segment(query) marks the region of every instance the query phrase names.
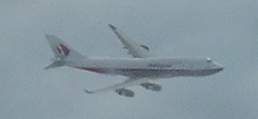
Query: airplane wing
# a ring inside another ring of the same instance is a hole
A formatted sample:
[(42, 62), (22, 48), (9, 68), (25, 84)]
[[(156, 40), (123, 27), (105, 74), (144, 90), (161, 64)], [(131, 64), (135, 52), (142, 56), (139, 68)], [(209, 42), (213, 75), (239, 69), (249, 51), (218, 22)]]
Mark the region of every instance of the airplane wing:
[(124, 46), (124, 48), (128, 49), (129, 52), (127, 53), (129, 54), (136, 58), (145, 58), (149, 57), (149, 50), (150, 50), (148, 46), (136, 43), (136, 42), (132, 40), (128, 37), (121, 31), (116, 27), (114, 25), (110, 24), (109, 25), (109, 26), (118, 38), (122, 43)]
[(115, 91), (115, 90), (124, 88), (136, 85), (139, 85), (148, 81), (149, 80), (151, 79), (146, 78), (142, 78), (140, 79), (128, 79), (125, 81), (121, 83), (116, 84), (103, 88), (93, 90), (89, 90), (85, 89), (84, 91), (89, 94), (99, 93), (111, 91)]

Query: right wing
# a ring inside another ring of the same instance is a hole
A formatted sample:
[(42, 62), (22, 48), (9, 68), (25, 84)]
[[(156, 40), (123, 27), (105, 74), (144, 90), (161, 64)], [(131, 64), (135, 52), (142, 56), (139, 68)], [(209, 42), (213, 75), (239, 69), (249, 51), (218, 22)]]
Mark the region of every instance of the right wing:
[(140, 44), (138, 44), (134, 41), (132, 40), (128, 37), (120, 30), (118, 28), (111, 24), (109, 24), (109, 26), (118, 38), (122, 43), (124, 46), (124, 48), (128, 49), (129, 52), (128, 53), (134, 57), (137, 58), (145, 58), (149, 57), (149, 50), (150, 50), (148, 46)]
[(128, 79), (125, 81), (121, 83), (115, 84), (114, 85), (103, 88), (92, 90), (91, 91), (86, 89), (84, 91), (89, 94), (100, 93), (102, 92), (115, 91), (115, 90), (124, 88), (136, 85), (139, 85), (148, 81), (149, 80), (151, 79), (146, 78), (142, 78), (140, 79)]

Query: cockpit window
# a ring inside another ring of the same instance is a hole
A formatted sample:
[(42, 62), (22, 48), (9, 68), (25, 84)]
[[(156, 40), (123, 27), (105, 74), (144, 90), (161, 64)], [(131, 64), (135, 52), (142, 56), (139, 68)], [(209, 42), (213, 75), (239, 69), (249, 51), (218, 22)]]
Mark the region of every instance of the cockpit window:
[(207, 58), (206, 60), (209, 64), (210, 63), (212, 62), (211, 58)]

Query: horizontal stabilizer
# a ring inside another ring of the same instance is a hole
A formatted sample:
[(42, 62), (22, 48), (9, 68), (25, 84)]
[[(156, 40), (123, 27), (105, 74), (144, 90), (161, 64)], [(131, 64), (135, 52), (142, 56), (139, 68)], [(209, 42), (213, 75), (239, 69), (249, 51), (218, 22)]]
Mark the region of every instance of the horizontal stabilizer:
[(65, 62), (61, 61), (55, 61), (49, 65), (48, 66), (43, 69), (46, 69), (57, 68), (65, 65)]

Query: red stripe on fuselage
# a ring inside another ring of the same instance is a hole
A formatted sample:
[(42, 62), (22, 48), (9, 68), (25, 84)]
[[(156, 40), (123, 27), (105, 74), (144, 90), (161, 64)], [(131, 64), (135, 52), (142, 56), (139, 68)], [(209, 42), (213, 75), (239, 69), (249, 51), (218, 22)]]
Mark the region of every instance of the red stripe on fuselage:
[(94, 68), (82, 67), (74, 67), (82, 70), (85, 70), (98, 73), (104, 73), (104, 71), (103, 70), (98, 68)]

